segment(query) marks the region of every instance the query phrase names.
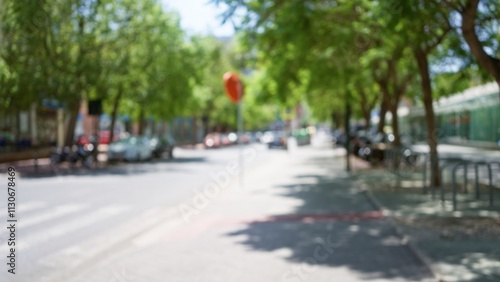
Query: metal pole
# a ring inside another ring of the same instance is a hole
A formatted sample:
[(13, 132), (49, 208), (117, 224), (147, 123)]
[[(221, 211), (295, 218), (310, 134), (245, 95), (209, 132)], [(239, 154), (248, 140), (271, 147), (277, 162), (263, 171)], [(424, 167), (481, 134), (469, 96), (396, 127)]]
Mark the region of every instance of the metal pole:
[(492, 172), (491, 165), (488, 163), (486, 163), (488, 171), (489, 185), (489, 204), (491, 208), (493, 205), (493, 189)]
[(468, 184), (468, 177), (467, 179), (468, 174), (467, 163), (465, 163), (464, 166), (464, 174), (463, 179), (464, 185), (463, 189), (464, 187), (464, 193), (467, 194), (468, 192), (467, 186)]
[(240, 173), (239, 182), (240, 189), (244, 189), (244, 171), (243, 150), (243, 144), (242, 140), (243, 134), (243, 122), (242, 89), (242, 83), (240, 82), (238, 89), (237, 117), (238, 129), (238, 137), (239, 157), (239, 161)]
[(478, 164), (476, 162), (475, 167), (475, 185), (476, 199), (478, 200), (480, 199), (479, 176)]
[[(444, 173), (446, 166), (446, 164), (445, 163), (442, 167), (440, 172), (440, 176), (441, 184), (439, 188), (440, 188), (441, 201), (444, 207), (445, 199), (444, 181)], [(433, 189), (433, 200), (435, 196), (434, 188)]]
[(460, 166), (460, 162), (459, 164), (455, 165), (452, 170), (452, 197), (453, 207), (453, 211), (456, 211), (457, 206), (456, 191), (456, 172), (459, 166)]
[(456, 175), (458, 168), (462, 165), (464, 165), (464, 170), (466, 169), (467, 163), (463, 161), (458, 163), (452, 168), (452, 189), (453, 197), (452, 195), (453, 205), (453, 210), (456, 211), (457, 209), (457, 186)]
[(423, 172), (422, 171), (423, 180), (423, 193), (426, 194), (427, 192), (427, 160), (428, 158), (426, 154), (424, 157)]

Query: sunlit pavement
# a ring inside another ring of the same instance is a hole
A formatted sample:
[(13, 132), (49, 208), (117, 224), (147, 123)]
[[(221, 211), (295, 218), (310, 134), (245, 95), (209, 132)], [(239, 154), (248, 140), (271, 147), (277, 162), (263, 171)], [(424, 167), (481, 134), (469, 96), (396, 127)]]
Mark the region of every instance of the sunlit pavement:
[(24, 188), (19, 200), (25, 207), (20, 216), (28, 226), (19, 225), (19, 267), (15, 281), (389, 281), (430, 280), (430, 274), (396, 234), (385, 218), (377, 211), (343, 171), (342, 151), (315, 141), (313, 147), (302, 147), (286, 151), (247, 146), (243, 153), (246, 162), (243, 174), (232, 175), (240, 160), (238, 148), (201, 151), (181, 151), (177, 161), (127, 165), (96, 175), (65, 176), (42, 179), (27, 179), (19, 182)]
[[(459, 156), (467, 159), (488, 160), (498, 160), (500, 157), (500, 147), (496, 149), (465, 146), (445, 144), (440, 144), (437, 149), (441, 157)], [(413, 145), (413, 149), (418, 152), (422, 152), (429, 153), (429, 146), (426, 144), (420, 144)]]

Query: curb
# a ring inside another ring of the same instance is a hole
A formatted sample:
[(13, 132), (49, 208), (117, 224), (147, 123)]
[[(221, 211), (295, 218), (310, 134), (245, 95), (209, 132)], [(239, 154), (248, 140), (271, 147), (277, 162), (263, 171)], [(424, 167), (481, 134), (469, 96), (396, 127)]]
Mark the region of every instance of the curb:
[(364, 188), (360, 188), (363, 193), (374, 207), (381, 212), (388, 221), (394, 231), (398, 237), (402, 238), (402, 244), (408, 248), (418, 263), (425, 267), (432, 277), (436, 282), (445, 282), (445, 281), (436, 269), (432, 260), (416, 247), (412, 241), (411, 237), (405, 234), (389, 214), (390, 214), (390, 211), (383, 207), (383, 206), (376, 198), (369, 189)]

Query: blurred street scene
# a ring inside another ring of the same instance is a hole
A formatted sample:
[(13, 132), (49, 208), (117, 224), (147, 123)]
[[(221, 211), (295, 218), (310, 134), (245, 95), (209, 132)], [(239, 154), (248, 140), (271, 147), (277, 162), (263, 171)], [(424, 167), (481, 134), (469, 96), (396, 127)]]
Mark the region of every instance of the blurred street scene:
[(500, 281), (500, 6), (493, 0), (374, 1), (370, 0), (307, 1), (159, 0), (116, 1), (104, 0), (29, 1), (0, 0), (0, 187), (0, 280), (29, 282), (138, 281)]

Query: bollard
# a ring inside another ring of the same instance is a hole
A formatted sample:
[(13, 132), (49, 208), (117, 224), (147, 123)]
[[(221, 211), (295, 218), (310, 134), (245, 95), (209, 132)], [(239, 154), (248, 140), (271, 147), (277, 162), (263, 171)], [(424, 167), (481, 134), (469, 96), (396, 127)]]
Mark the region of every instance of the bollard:
[(478, 168), (479, 164), (477, 162), (474, 167), (475, 167), (475, 185), (476, 199), (479, 200), (480, 198), (479, 180), (479, 172)]
[[(448, 162), (444, 164), (443, 164), (440, 169), (440, 174), (441, 184), (439, 188), (440, 188), (440, 192), (441, 200), (444, 206), (445, 198), (444, 181), (444, 173), (447, 167), (449, 167), (455, 164), (455, 165), (457, 164), (452, 162)], [(460, 163), (462, 162), (461, 160)], [(452, 169), (453, 171), (453, 166)]]
[(422, 175), (423, 173), (423, 193), (426, 194), (427, 192), (427, 167), (428, 157), (427, 153), (424, 157), (423, 170)]
[(491, 208), (493, 205), (493, 188), (492, 175), (492, 171), (490, 163), (487, 163), (488, 172), (489, 182), (489, 204)]
[(460, 162), (455, 165), (452, 170), (452, 195), (453, 211), (456, 211), (457, 209), (457, 201), (456, 197), (457, 197), (456, 173), (460, 165), (464, 164), (467, 165), (463, 162)]
[(464, 163), (464, 169), (463, 184), (464, 182), (463, 186), (463, 190), (464, 194), (467, 194), (468, 192), (467, 188), (468, 180), (467, 176), (468, 172), (467, 167), (467, 163)]
[(458, 164), (453, 168), (452, 173), (452, 197), (453, 209), (455, 212), (456, 208), (456, 172), (458, 165)]
[(478, 167), (480, 165), (485, 165), (488, 171), (488, 175), (489, 195), (489, 206), (492, 207), (493, 205), (493, 187), (493, 183), (491, 163), (489, 162), (481, 161), (475, 163), (476, 175), (476, 199), (480, 198), (479, 186)]

